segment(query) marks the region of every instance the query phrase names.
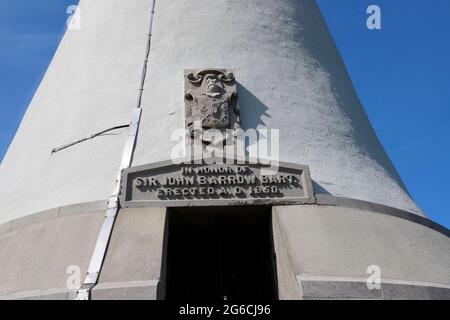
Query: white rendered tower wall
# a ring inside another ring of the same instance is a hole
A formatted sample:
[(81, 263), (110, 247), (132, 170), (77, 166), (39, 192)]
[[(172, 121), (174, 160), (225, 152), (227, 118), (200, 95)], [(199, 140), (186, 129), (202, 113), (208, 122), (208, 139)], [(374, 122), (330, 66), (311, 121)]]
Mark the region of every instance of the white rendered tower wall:
[[(137, 166), (170, 159), (175, 142), (170, 139), (172, 131), (184, 127), (183, 74), (185, 69), (214, 67), (235, 69), (244, 129), (280, 129), (280, 161), (309, 165), (318, 201), (317, 205), (274, 208), (275, 231), (280, 263), (281, 298), (299, 298), (303, 296), (322, 297), (332, 281), (364, 283), (368, 264), (380, 264), (388, 279), (415, 288), (448, 288), (450, 275), (448, 230), (429, 221), (411, 198), (374, 132), (355, 92), (342, 60), (314, 0), (247, 1), (156, 0), (150, 56), (142, 103), (143, 113), (132, 165)], [(126, 130), (98, 137), (54, 154), (52, 149), (104, 129), (129, 123), (138, 94), (153, 0), (81, 0), (81, 29), (66, 33), (0, 167), (0, 220), (5, 236), (0, 258), (8, 271), (0, 276), (0, 295), (23, 294), (20, 292), (64, 292), (65, 267), (70, 264), (80, 265), (85, 271), (104, 213), (106, 200), (113, 190), (127, 134)], [(141, 280), (149, 286), (151, 295), (156, 296), (154, 283), (158, 283), (165, 210), (161, 209), (123, 210), (119, 216), (103, 271), (102, 284)], [(144, 227), (141, 232), (155, 250), (144, 258), (139, 248), (142, 244), (137, 238), (126, 258), (115, 252), (127, 241), (133, 241), (125, 230)], [(37, 252), (46, 252), (49, 261), (54, 264), (53, 275), (34, 281), (42, 265), (39, 259), (30, 264), (23, 277), (16, 267)], [(28, 241), (31, 247), (22, 251), (13, 251)], [(128, 262), (143, 259), (136, 270)], [(53, 242), (64, 237), (63, 245), (58, 246)], [(72, 254), (65, 250), (71, 246), (77, 248)], [(59, 256), (51, 252), (55, 245)], [(38, 240), (32, 241), (34, 231)]]

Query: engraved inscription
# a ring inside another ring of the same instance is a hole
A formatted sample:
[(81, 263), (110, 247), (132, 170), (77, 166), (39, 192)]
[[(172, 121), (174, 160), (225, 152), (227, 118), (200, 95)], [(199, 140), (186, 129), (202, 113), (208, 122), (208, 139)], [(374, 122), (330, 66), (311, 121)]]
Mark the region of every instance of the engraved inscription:
[(162, 202), (169, 201), (173, 205), (223, 205), (260, 203), (262, 200), (266, 203), (289, 202), (310, 202), (313, 197), (311, 183), (307, 167), (295, 168), (281, 168), (277, 174), (271, 175), (265, 175), (261, 174), (262, 165), (258, 164), (242, 165), (232, 165), (220, 164), (208, 165), (183, 164), (179, 165), (172, 165), (133, 172), (133, 168), (126, 172), (123, 200), (126, 206), (135, 204), (144, 205), (149, 202)]

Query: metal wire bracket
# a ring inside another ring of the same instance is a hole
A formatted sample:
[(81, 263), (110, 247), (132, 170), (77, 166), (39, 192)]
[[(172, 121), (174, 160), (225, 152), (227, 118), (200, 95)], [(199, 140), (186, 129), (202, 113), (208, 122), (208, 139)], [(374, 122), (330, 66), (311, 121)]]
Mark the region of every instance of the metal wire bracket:
[(55, 148), (51, 151), (52, 154), (63, 150), (83, 142), (89, 140), (93, 139), (104, 134), (112, 131), (129, 127), (129, 125), (120, 125), (122, 126), (117, 126), (101, 131), (91, 135), (88, 137), (83, 138), (68, 144)]

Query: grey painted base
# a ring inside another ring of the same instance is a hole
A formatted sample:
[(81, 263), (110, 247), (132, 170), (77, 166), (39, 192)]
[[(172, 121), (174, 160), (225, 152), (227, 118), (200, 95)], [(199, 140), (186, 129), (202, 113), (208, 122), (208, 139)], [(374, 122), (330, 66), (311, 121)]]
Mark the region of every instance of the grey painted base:
[(51, 289), (47, 290), (42, 290), (28, 291), (11, 294), (0, 296), (0, 300), (53, 300), (51, 301), (58, 300), (74, 300), (76, 295), (75, 291), (71, 291), (67, 289)]
[(375, 288), (369, 289), (365, 279), (353, 279), (334, 277), (305, 277), (297, 276), (297, 283), (302, 289), (304, 299), (355, 299), (400, 300), (445, 300), (450, 299), (450, 286), (437, 286), (437, 284), (430, 284), (399, 281), (390, 281), (383, 280), (380, 285), (379, 289)]
[(151, 281), (134, 281), (111, 283), (103, 283), (96, 286), (92, 291), (91, 296), (91, 300), (156, 300), (157, 298), (158, 280), (153, 280)]
[[(282, 206), (273, 208), (273, 231), (277, 264), (277, 274), (280, 299), (450, 299), (450, 241), (447, 229), (424, 218), (418, 219), (406, 213), (365, 203), (359, 207), (357, 202), (323, 199), (320, 205)], [(83, 279), (105, 213), (102, 202), (55, 209), (0, 225), (0, 299), (66, 300), (75, 298), (74, 291), (67, 289), (67, 266), (78, 265)], [(138, 208), (121, 210), (115, 224), (98, 284), (93, 290), (91, 296), (92, 300), (117, 299), (136, 299), (153, 300), (164, 296), (164, 290), (161, 280), (166, 214), (166, 208)], [(369, 265), (380, 266), (382, 286), (380, 290), (368, 290), (365, 280), (369, 276), (366, 272)]]
[[(281, 299), (299, 299), (303, 298), (314, 299), (365, 299), (369, 298), (390, 299), (425, 299), (448, 298), (450, 286), (450, 240), (448, 236), (423, 224), (393, 215), (353, 208), (321, 205), (307, 206), (287, 206), (274, 208), (273, 217), (273, 225), (279, 277), (279, 290)], [(367, 290), (366, 280), (371, 274), (367, 273), (369, 265), (379, 267), (381, 282), (385, 284), (380, 291)], [(292, 279), (296, 279), (294, 286)]]

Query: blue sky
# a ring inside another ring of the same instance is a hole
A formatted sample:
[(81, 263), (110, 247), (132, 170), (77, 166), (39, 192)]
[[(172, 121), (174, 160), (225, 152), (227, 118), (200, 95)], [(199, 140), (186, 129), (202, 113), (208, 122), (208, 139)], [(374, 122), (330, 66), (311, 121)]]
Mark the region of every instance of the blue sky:
[[(450, 171), (448, 167), (450, 161), (450, 0), (426, 0), (317, 0), (343, 57), (360, 98), (379, 137), (414, 198), (432, 219), (450, 228)], [(2, 159), (20, 123), (22, 117), (56, 49), (65, 29), (66, 9), (70, 4), (76, 4), (77, 0), (0, 0), (0, 159)], [(382, 11), (382, 30), (371, 30), (366, 29), (366, 8), (372, 4), (379, 5)]]

